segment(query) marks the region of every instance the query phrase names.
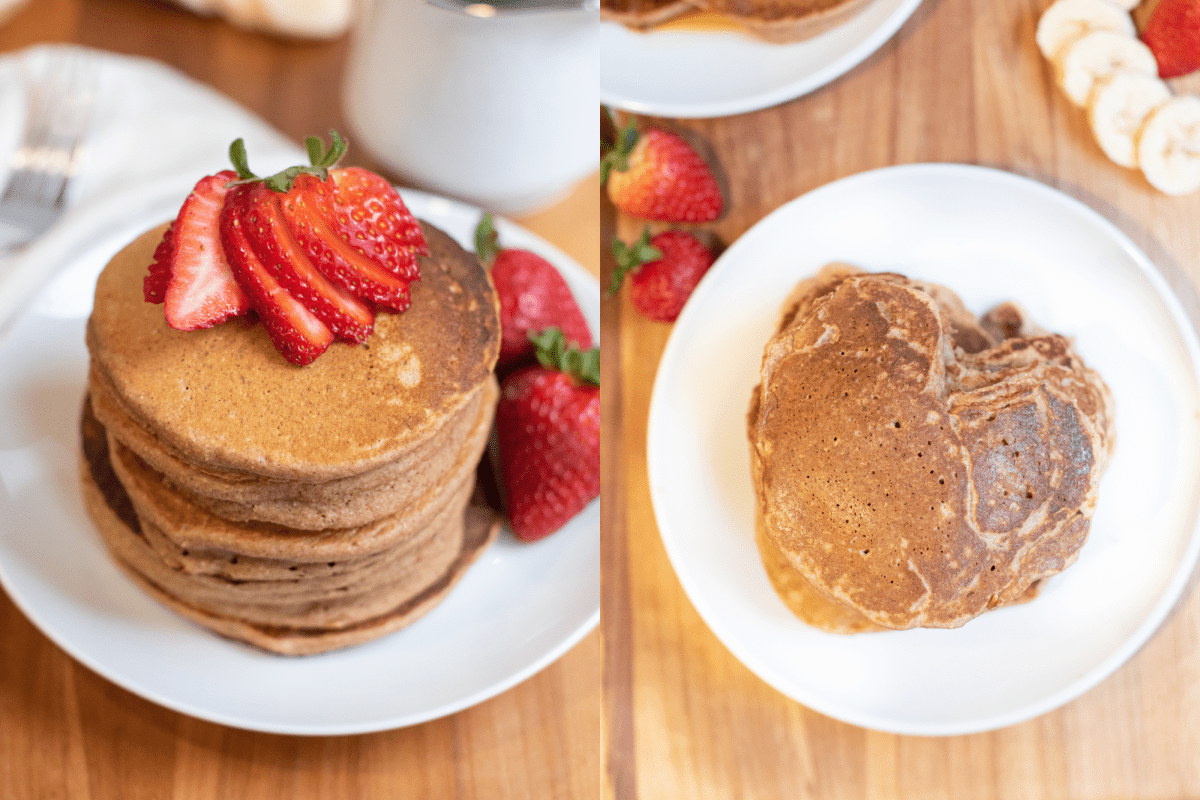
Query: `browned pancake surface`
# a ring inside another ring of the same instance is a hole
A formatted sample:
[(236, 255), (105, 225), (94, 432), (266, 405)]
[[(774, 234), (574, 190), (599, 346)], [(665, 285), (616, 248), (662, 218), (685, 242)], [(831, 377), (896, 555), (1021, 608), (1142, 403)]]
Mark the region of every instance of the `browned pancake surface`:
[(787, 43), (807, 40), (846, 23), (869, 4), (872, 0), (697, 0), (697, 5), (705, 10), (718, 13), (737, 23), (759, 38), (776, 43)]
[[(82, 441), (81, 466), (85, 506), (120, 568), (146, 592), (181, 615), (221, 635), (278, 653), (291, 655), (314, 654), (366, 642), (410, 624), (436, 605), (495, 537), (500, 523), (488, 510), (468, 506), (452, 527), (458, 544), (453, 554), (433, 565), (419, 555), (413, 565), (424, 573), (415, 589), (403, 593), (403, 599), (389, 599), (385, 593), (367, 592), (363, 602), (312, 602), (288, 606), (286, 590), (279, 593), (284, 601), (273, 608), (242, 607), (231, 594), (232, 603), (212, 603), (202, 592), (190, 600), (181, 597), (167, 585), (190, 596), (193, 587), (183, 581), (197, 581), (196, 586), (212, 588), (215, 578), (208, 575), (186, 577), (186, 572), (160, 559), (109, 460), (108, 438), (85, 400), (81, 424)], [(302, 624), (268, 624), (258, 620), (290, 617), (308, 621)], [(253, 581), (229, 580), (230, 588), (253, 587)]]
[(633, 28), (643, 29), (664, 23), (696, 8), (690, 0), (601, 0), (601, 14), (603, 18), (610, 19)]
[(87, 339), (95, 364), (131, 416), (182, 460), (291, 480), (321, 481), (361, 473), (393, 460), (428, 437), (471, 398), (490, 373), (499, 350), (499, 323), (495, 294), (485, 269), (446, 234), (422, 223), (432, 254), (421, 260), (422, 279), (412, 285), (412, 308), (401, 314), (379, 313), (372, 337), (360, 347), (335, 342), (326, 353), (304, 368), (289, 364), (272, 346), (262, 325), (242, 317), (202, 331), (175, 331), (165, 323), (162, 306), (144, 302), (141, 284), (163, 229), (148, 232), (119, 253), (100, 275)]
[(985, 327), (958, 317), (962, 304), (896, 275), (851, 277), (842, 267), (840, 274), (824, 273), (785, 305), (782, 330), (765, 349), (762, 386), (751, 407), (752, 462), (767, 536), (801, 576), (826, 597), (859, 612), (872, 623), (889, 628), (954, 627), (989, 609), (1022, 598), (1032, 583), (1071, 564), (1085, 540), (1100, 477), (1112, 447), (1110, 395), (1098, 376), (1083, 365), (1062, 336), (1019, 337), (970, 353)]

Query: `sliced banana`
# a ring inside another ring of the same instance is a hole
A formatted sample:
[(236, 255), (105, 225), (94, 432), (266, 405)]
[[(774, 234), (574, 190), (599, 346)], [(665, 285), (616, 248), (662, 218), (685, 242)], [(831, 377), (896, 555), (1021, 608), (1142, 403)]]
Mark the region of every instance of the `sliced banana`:
[(1193, 96), (1177, 96), (1160, 106), (1148, 116), (1137, 139), (1138, 162), (1149, 183), (1164, 193), (1174, 195), (1188, 194), (1200, 188), (1200, 98)]
[(1107, 0), (1057, 0), (1040, 17), (1036, 32), (1036, 42), (1043, 55), (1048, 59), (1054, 60), (1063, 46), (1092, 31), (1103, 30), (1121, 33), (1131, 38), (1135, 37), (1136, 33), (1132, 18), (1124, 6)]
[(1144, 121), (1154, 109), (1171, 99), (1170, 88), (1157, 77), (1122, 69), (1118, 70), (1097, 82), (1089, 98), (1088, 117), (1093, 133), (1103, 152), (1115, 163), (1123, 167), (1136, 168), (1138, 164), (1136, 137)]
[(1120, 69), (1153, 76), (1157, 74), (1157, 62), (1151, 50), (1139, 40), (1116, 32), (1103, 30), (1087, 33), (1061, 51), (1057, 62), (1060, 86), (1071, 101), (1080, 106), (1086, 105), (1091, 91), (1096, 81), (1107, 76)]

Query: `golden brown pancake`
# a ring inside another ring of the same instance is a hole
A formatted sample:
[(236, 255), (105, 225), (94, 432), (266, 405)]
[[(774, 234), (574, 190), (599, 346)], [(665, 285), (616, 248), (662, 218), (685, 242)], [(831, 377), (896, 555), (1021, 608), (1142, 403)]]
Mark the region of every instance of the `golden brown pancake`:
[(691, 0), (601, 0), (601, 17), (620, 23), (634, 29), (647, 29), (667, 22), (695, 8)]
[(697, 0), (697, 5), (705, 10), (718, 13), (745, 28), (758, 38), (777, 43), (797, 42), (813, 38), (847, 22), (870, 4), (871, 0)]
[[(347, 478), (320, 484), (274, 480), (262, 481), (226, 482), (188, 464), (164, 457), (162, 451), (154, 447), (154, 439), (133, 425), (100, 394), (91, 394), (94, 411), (109, 431), (138, 456), (178, 498), (173, 502), (190, 502), (229, 521), (259, 521), (297, 529), (316, 530), (365, 526), (396, 516), (412, 517), (417, 509), (428, 507), (432, 497), (445, 493), (449, 475), (463, 476), (470, 472), (485, 448), (499, 391), (494, 377), (487, 379), (474, 400), (463, 409), (468, 426), (461, 425), (458, 418), (430, 440), (436, 447), (421, 446), (414, 451), (428, 456), (423, 462), (406, 455), (395, 465), (385, 465), (372, 472), (384, 474), (384, 483), (364, 486), (361, 480)], [(125, 480), (127, 487), (138, 501), (147, 495)], [(165, 487), (155, 494), (164, 496)], [(95, 386), (89, 380), (89, 391)]]
[(152, 526), (182, 551), (235, 553), (247, 558), (281, 560), (293, 564), (357, 561), (401, 547), (419, 538), (422, 532), (443, 522), (451, 506), (461, 506), (472, 493), (476, 461), (467, 462), (464, 469), (452, 474), (405, 513), (384, 517), (363, 526), (317, 530), (295, 529), (273, 523), (232, 521), (214, 514), (172, 489), (164, 479), (130, 451), (109, 436), (110, 461), (143, 526)]
[(808, 40), (848, 22), (868, 5), (872, 0), (601, 0), (601, 16), (636, 30), (645, 30), (680, 18), (697, 11), (717, 14), (761, 40), (777, 43), (788, 43)]
[(981, 323), (968, 318), (954, 293), (892, 274), (864, 275), (837, 264), (801, 286), (786, 302), (779, 333), (768, 343), (749, 415), (752, 467), (766, 545), (761, 548), (774, 585), (789, 593), (805, 583), (822, 599), (855, 613), (825, 609), (809, 614), (811, 624), (840, 632), (872, 628), (955, 627), (994, 607), (1027, 599), (1031, 585), (1073, 563), (1085, 540), (1097, 497), (1097, 486), (1113, 446), (1111, 395), (1099, 376), (1085, 366), (1064, 336), (1016, 336), (996, 343), (987, 330), (1024, 330), (1021, 314), (1010, 306)]
[(495, 515), (469, 506), (477, 465), (486, 445), (499, 392), (492, 370), (499, 350), (498, 304), (490, 278), (478, 262), (445, 234), (422, 223), (431, 254), (421, 260), (422, 280), (412, 285), (412, 307), (403, 314), (379, 313), (373, 335), (360, 347), (336, 343), (312, 364), (299, 368), (280, 357), (252, 315), (193, 333), (168, 328), (161, 307), (143, 301), (141, 285), (162, 230), (149, 232), (115, 256), (99, 278), (87, 338), (92, 360), (82, 421), (84, 502), (114, 560), (144, 590), (180, 614), (222, 635), (287, 655), (321, 652), (363, 642), (407, 625), (439, 601), (497, 532)]
[(439, 475), (454, 467), (465, 444), (487, 434), (498, 391), (494, 379), (485, 382), (468, 402), (435, 434), (397, 459), (360, 475), (320, 482), (284, 480), (241, 473), (221, 473), (181, 460), (160, 446), (159, 440), (128, 417), (110, 385), (94, 370), (89, 371), (88, 389), (95, 413), (108, 430), (178, 488), (209, 509), (231, 519), (254, 519), (309, 529), (365, 524), (415, 501)]
[[(325, 564), (330, 575), (319, 575), (320, 564), (300, 562), (306, 570), (284, 584), (242, 574), (196, 574), (162, 556), (154, 542), (165, 537), (140, 517), (111, 463), (107, 435), (85, 403), (81, 426), (82, 439), (81, 468), (85, 506), (118, 566), (145, 591), (181, 615), (224, 636), (286, 655), (312, 654), (354, 645), (399, 629), (417, 619), (441, 600), (498, 532), (499, 520), (489, 510), (467, 505), (468, 492), (460, 493), (450, 505), (452, 515), (434, 523), (433, 535), (425, 537), (432, 545), (448, 535), (454, 545), (447, 559), (444, 547), (406, 548), (389, 565), (386, 550), (381, 558), (366, 557), (381, 573), (387, 589), (383, 592), (361, 589), (362, 564)], [(333, 553), (319, 548), (305, 556), (331, 557)], [(264, 591), (267, 603), (254, 603)], [(229, 565), (235, 571), (242, 558)]]
[(421, 258), (421, 280), (412, 284), (412, 307), (402, 314), (378, 313), (373, 336), (359, 347), (336, 342), (309, 366), (291, 365), (274, 349), (262, 325), (242, 317), (202, 331), (176, 331), (165, 324), (162, 307), (144, 302), (141, 285), (163, 229), (148, 232), (117, 254), (100, 276), (87, 336), (94, 369), (111, 385), (128, 415), (180, 460), (223, 471), (295, 481), (321, 482), (361, 474), (396, 460), (434, 434), (470, 400), (491, 373), (499, 349), (499, 321), (496, 297), (489, 277), (476, 258), (435, 227), (422, 225), (432, 255)]

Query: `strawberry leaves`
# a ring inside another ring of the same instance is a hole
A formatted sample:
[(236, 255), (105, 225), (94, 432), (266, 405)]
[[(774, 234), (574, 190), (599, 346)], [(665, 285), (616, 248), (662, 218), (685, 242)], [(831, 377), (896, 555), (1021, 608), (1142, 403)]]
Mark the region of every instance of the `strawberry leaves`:
[(313, 175), (322, 181), (329, 179), (329, 170), (337, 164), (348, 148), (348, 143), (334, 130), (330, 130), (331, 143), (327, 150), (319, 137), (313, 136), (306, 137), (306, 148), (311, 164), (310, 166), (292, 166), (265, 178), (260, 178), (250, 170), (244, 140), (238, 137), (230, 146), (229, 157), (238, 174), (238, 184), (262, 180), (268, 188), (283, 195), (291, 190), (296, 179), (301, 174)]
[(594, 347), (582, 352), (574, 343), (568, 343), (561, 329), (552, 327), (540, 332), (529, 331), (528, 337), (535, 347), (536, 357), (541, 366), (569, 375), (579, 383), (598, 387), (600, 382), (600, 368), (599, 349)]
[(631, 118), (627, 126), (618, 132), (616, 143), (607, 151), (602, 159), (600, 167), (601, 175), (601, 183), (606, 183), (612, 171), (625, 172), (629, 170), (629, 157), (638, 141), (639, 135), (635, 120)]
[(647, 226), (640, 238), (632, 245), (626, 245), (621, 239), (613, 239), (612, 251), (618, 266), (612, 271), (611, 280), (607, 292), (610, 296), (617, 293), (626, 275), (631, 271), (635, 271), (644, 264), (658, 260), (663, 257), (662, 251), (650, 243), (650, 230)]

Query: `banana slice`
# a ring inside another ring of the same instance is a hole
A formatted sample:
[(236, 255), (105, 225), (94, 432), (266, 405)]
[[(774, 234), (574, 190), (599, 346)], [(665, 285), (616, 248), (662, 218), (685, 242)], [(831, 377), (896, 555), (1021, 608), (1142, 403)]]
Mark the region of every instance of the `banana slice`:
[(1136, 168), (1138, 164), (1136, 137), (1147, 116), (1156, 108), (1171, 99), (1170, 88), (1159, 78), (1123, 69), (1119, 69), (1107, 77), (1098, 81), (1090, 96), (1088, 112), (1089, 122), (1096, 140), (1106, 155), (1115, 163), (1123, 167)]
[(1139, 40), (1113, 31), (1097, 30), (1086, 34), (1060, 51), (1060, 56), (1057, 62), (1060, 86), (1074, 104), (1084, 106), (1096, 81), (1109, 75), (1119, 68), (1151, 76), (1157, 75), (1157, 62), (1151, 50)]
[(1142, 171), (1149, 183), (1164, 193), (1174, 195), (1188, 194), (1200, 188), (1200, 98), (1185, 95), (1173, 98), (1153, 111), (1144, 123), (1137, 141), (1138, 160)]
[(1044, 57), (1053, 61), (1063, 46), (1092, 31), (1106, 30), (1124, 34), (1133, 39), (1137, 34), (1130, 15), (1124, 7), (1108, 0), (1057, 0), (1040, 17), (1036, 32), (1036, 42)]

